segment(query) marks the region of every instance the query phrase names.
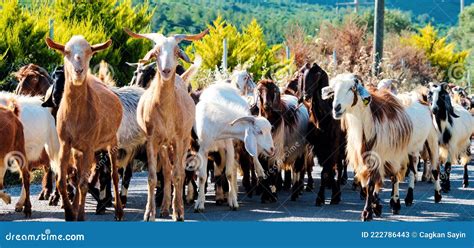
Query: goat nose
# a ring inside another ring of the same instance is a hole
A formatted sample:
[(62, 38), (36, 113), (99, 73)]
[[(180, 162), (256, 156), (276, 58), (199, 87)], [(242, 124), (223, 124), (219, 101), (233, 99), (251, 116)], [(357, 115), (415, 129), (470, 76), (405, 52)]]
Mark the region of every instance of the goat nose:
[(167, 68), (165, 69), (163, 69), (163, 73), (167, 74), (171, 72), (171, 69)]
[(273, 147), (270, 148), (270, 153), (273, 155), (275, 151), (275, 148)]
[(79, 74), (83, 72), (83, 69), (75, 69), (75, 72)]
[(335, 112), (339, 112), (341, 109), (341, 104), (339, 104), (334, 108)]

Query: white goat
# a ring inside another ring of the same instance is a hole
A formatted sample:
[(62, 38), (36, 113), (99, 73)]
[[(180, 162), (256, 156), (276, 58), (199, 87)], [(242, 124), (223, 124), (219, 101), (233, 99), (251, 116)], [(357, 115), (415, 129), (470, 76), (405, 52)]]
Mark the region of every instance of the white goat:
[[(234, 165), (234, 150), (233, 139), (238, 139), (244, 142), (246, 150), (254, 157), (261, 151), (268, 156), (272, 156), (274, 152), (273, 141), (271, 135), (271, 125), (265, 118), (251, 116), (247, 102), (239, 94), (235, 88), (227, 84), (214, 84), (205, 89), (200, 97), (200, 101), (196, 106), (196, 117), (194, 126), (200, 147), (198, 152), (199, 164), (199, 195), (195, 205), (195, 211), (204, 211), (205, 195), (204, 187), (207, 180), (207, 162), (208, 152), (216, 146), (219, 141), (224, 143), (226, 153), (226, 175), (229, 181), (230, 187), (228, 202), (231, 209), (236, 210), (239, 206), (237, 200), (237, 171)], [(257, 173), (263, 177), (263, 168), (258, 168)], [(196, 169), (188, 166), (187, 170)]]
[(458, 158), (460, 158), (461, 165), (464, 166), (463, 187), (468, 187), (469, 184), (468, 171), (467, 165), (470, 159), (469, 153), (470, 145), (470, 139), (474, 131), (474, 117), (464, 108), (458, 104), (452, 104), (450, 96), (447, 90), (447, 83), (443, 83), (439, 85), (431, 84), (430, 87), (429, 99), (431, 102), (431, 108), (436, 121), (436, 124), (439, 130), (440, 156), (441, 163), (445, 164), (445, 173), (442, 177), (442, 187), (444, 192), (450, 192), (450, 179), (449, 179), (452, 161), (457, 162)]
[[(52, 170), (56, 173), (59, 171), (59, 140), (55, 125), (55, 121), (49, 109), (41, 107), (42, 101), (39, 97), (34, 97), (18, 95), (6, 92), (0, 92), (0, 104), (6, 105), (10, 99), (14, 99), (20, 109), (20, 120), (23, 126), (24, 132), (26, 159), (30, 163), (40, 160), (42, 152), (44, 149), (49, 157)], [(25, 191), (29, 192), (29, 189), (22, 188), (22, 192), (19, 200), (15, 207), (15, 211), (19, 212), (23, 210), (24, 203), (29, 201), (29, 195)], [(25, 209), (25, 214), (31, 214), (27, 209)]]
[(428, 108), (417, 101), (413, 101), (409, 107), (404, 107), (389, 91), (368, 92), (354, 74), (341, 74), (330, 80), (330, 86), (323, 88), (323, 98), (326, 99), (334, 94), (333, 109), (333, 115), (335, 119), (342, 119), (347, 131), (347, 155), (349, 162), (353, 165), (357, 176), (363, 187), (367, 188), (366, 204), (361, 216), (364, 221), (372, 219), (372, 214), (381, 215), (381, 205), (377, 195), (383, 184), (383, 178), (391, 176), (393, 185), (392, 198), (390, 202), (393, 214), (397, 214), (401, 208), (399, 197), (399, 181), (404, 178), (406, 171), (406, 159), (408, 154), (416, 156), (422, 149), (432, 129), (426, 127), (432, 126), (431, 114)]

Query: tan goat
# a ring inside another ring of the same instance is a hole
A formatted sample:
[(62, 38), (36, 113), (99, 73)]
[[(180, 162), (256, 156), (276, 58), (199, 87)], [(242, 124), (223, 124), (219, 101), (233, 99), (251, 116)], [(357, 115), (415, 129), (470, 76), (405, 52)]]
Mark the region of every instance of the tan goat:
[[(65, 220), (84, 220), (84, 211), (86, 196), (88, 189), (88, 180), (94, 160), (94, 152), (104, 149), (108, 150), (112, 166), (112, 176), (114, 185), (115, 203), (115, 217), (118, 221), (123, 219), (123, 211), (118, 189), (118, 176), (116, 159), (117, 155), (115, 151), (117, 146), (117, 131), (120, 125), (123, 111), (119, 98), (95, 77), (88, 73), (89, 63), (93, 54), (107, 48), (112, 44), (111, 40), (104, 43), (91, 46), (82, 36), (73, 36), (66, 45), (57, 44), (49, 38), (45, 40), (49, 47), (61, 52), (64, 56), (65, 85), (62, 102), (57, 113), (57, 128), (61, 146), (60, 157), (59, 187), (65, 211)], [(72, 205), (68, 199), (66, 187), (66, 178), (71, 154), (74, 158), (74, 162), (78, 177), (78, 188), (79, 194), (76, 194)]]
[[(184, 163), (187, 150), (190, 146), (191, 131), (195, 116), (195, 104), (183, 85), (183, 79), (175, 73), (179, 57), (189, 62), (189, 57), (179, 48), (178, 43), (183, 40), (196, 41), (207, 34), (207, 30), (197, 35), (178, 35), (167, 37), (156, 33), (138, 34), (125, 30), (131, 37), (149, 39), (155, 43), (154, 48), (148, 52), (144, 59), (146, 61), (156, 58), (157, 70), (155, 77), (148, 88), (140, 99), (137, 110), (137, 121), (146, 134), (147, 140), (148, 171), (148, 196), (146, 210), (144, 216), (145, 221), (154, 220), (156, 211), (154, 195), (157, 182), (156, 172), (161, 169), (164, 177), (164, 196), (160, 216), (164, 217), (168, 216), (171, 200), (171, 181), (174, 186), (173, 209), (173, 219), (177, 221), (184, 221), (183, 191), (185, 167)], [(161, 165), (157, 164), (159, 158)]]

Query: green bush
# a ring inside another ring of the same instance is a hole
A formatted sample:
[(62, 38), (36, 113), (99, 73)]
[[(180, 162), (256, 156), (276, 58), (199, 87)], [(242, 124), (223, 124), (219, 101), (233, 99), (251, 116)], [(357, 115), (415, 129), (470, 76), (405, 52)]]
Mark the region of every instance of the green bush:
[(203, 57), (203, 61), (202, 70), (211, 70), (222, 69), (223, 43), (224, 38), (227, 39), (228, 56), (227, 59), (227, 69), (230, 71), (237, 67), (244, 67), (252, 74), (255, 80), (281, 75), (283, 73), (279, 70), (286, 68), (290, 61), (283, 61), (277, 56), (277, 52), (282, 48), (282, 45), (275, 45), (271, 46), (267, 45), (262, 29), (254, 18), (240, 33), (235, 25), (227, 23), (220, 15), (209, 28), (210, 32), (201, 40), (195, 42), (186, 49), (187, 53), (193, 58), (195, 52)]
[[(456, 41), (460, 48), (465, 49), (469, 49), (470, 53), (469, 57), (467, 59), (467, 65), (468, 69), (471, 73), (471, 84), (474, 88), (474, 50), (473, 52), (474, 44), (474, 4), (470, 4), (472, 5), (466, 7), (461, 14), (459, 19), (459, 23), (458, 27), (454, 28), (453, 33), (452, 31), (453, 39)], [(463, 86), (467, 85), (467, 77), (465, 82), (462, 82)]]
[(467, 50), (457, 52), (455, 43), (448, 43), (447, 41), (448, 37), (440, 37), (434, 27), (430, 25), (428, 25), (420, 29), (418, 34), (414, 34), (408, 38), (402, 39), (403, 44), (410, 45), (424, 50), (426, 55), (432, 66), (437, 67), (439, 70), (444, 81), (455, 82), (464, 76), (466, 60), (469, 53)]
[(54, 2), (34, 1), (29, 6), (22, 6), (18, 0), (5, 0), (0, 2), (0, 30), (5, 38), (0, 40), (0, 78), (3, 82), (0, 87), (7, 90), (12, 88), (12, 79), (10, 75), (20, 67), (28, 63), (34, 63), (51, 70), (62, 61), (61, 55), (49, 49), (44, 42), (44, 38), (49, 35), (49, 20), (54, 19), (54, 40), (61, 43), (65, 43), (74, 35), (82, 35), (92, 44), (106, 41), (110, 37), (113, 41), (113, 46), (105, 51), (98, 54), (90, 62), (93, 69), (102, 59), (108, 62), (113, 68), (114, 76), (120, 85), (127, 84), (132, 76), (133, 69), (124, 64), (129, 61), (133, 62), (137, 61), (151, 48), (151, 44), (145, 41), (132, 39), (122, 29), (126, 27), (138, 31), (148, 31), (153, 12), (147, 2), (133, 6), (131, 0), (107, 0), (85, 1), (59, 0)]

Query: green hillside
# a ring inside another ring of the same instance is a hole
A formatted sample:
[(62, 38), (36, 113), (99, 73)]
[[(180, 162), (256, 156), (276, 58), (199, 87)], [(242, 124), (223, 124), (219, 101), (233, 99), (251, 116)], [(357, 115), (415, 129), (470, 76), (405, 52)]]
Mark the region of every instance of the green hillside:
[[(311, 35), (315, 33), (323, 21), (337, 22), (349, 13), (353, 13), (353, 7), (340, 7), (336, 10), (336, 3), (352, 2), (352, 0), (273, 0), (260, 1), (254, 0), (222, 0), (218, 1), (212, 0), (153, 0), (149, 2), (156, 8), (152, 26), (152, 30), (162, 30), (166, 33), (173, 32), (197, 32), (208, 24), (219, 15), (237, 27), (241, 27), (249, 23), (254, 17), (262, 25), (267, 41), (274, 44), (282, 42), (287, 29), (295, 24), (301, 25)], [(414, 1), (400, 0), (385, 0), (388, 11), (402, 11), (402, 15), (397, 14), (401, 22), (413, 24), (418, 27), (430, 23), (445, 31), (450, 27), (457, 24), (459, 9), (459, 0), (418, 0)], [(359, 14), (367, 16), (366, 12), (372, 12), (373, 0), (360, 0), (361, 4)], [(466, 5), (472, 4), (474, 0), (465, 0)], [(135, 0), (137, 4), (142, 0)], [(371, 4), (362, 4), (367, 2)]]

